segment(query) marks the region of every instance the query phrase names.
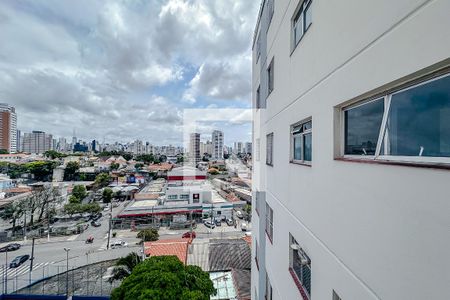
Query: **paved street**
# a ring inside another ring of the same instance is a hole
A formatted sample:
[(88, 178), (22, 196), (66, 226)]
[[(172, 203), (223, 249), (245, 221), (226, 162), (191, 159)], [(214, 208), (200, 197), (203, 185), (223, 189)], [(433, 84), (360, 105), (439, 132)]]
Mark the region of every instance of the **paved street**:
[[(65, 272), (66, 268), (66, 253), (63, 248), (70, 248), (69, 257), (69, 270), (88, 264), (105, 260), (118, 258), (134, 251), (140, 253), (142, 248), (136, 244), (140, 241), (136, 238), (137, 233), (127, 230), (119, 231), (115, 230), (117, 237), (124, 241), (128, 244), (127, 247), (107, 250), (107, 244), (109, 213), (104, 211), (100, 227), (89, 227), (83, 234), (61, 237), (52, 237), (49, 242), (47, 238), (36, 240), (33, 267), (33, 271), (30, 275), (30, 262), (29, 260), (17, 268), (4, 268), (17, 256), (27, 254), (31, 256), (32, 244), (32, 240), (27, 240), (19, 250), (12, 252), (0, 254), (0, 290), (5, 291), (5, 284), (6, 278), (9, 293), (26, 286), (31, 282), (50, 276)], [(237, 230), (232, 226), (223, 225), (214, 229), (210, 229), (199, 223), (195, 231), (198, 239), (223, 238), (238, 238), (242, 237), (246, 234), (240, 230), (238, 225)], [(166, 228), (160, 228), (160, 239), (168, 239), (181, 237), (181, 235), (190, 230), (169, 230)], [(125, 207), (122, 202), (119, 207), (113, 209), (113, 216), (117, 215)], [(93, 236), (95, 241), (91, 244), (86, 244), (85, 241), (89, 236)]]

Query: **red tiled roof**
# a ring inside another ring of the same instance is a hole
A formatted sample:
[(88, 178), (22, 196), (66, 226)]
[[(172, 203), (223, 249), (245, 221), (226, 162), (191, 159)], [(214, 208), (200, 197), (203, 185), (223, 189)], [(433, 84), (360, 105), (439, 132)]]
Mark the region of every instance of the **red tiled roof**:
[(187, 261), (187, 255), (188, 247), (191, 241), (190, 239), (170, 239), (168, 240), (162, 240), (154, 242), (146, 242), (144, 246), (145, 248), (145, 252), (146, 256), (177, 256), (185, 265)]
[(245, 242), (246, 241), (250, 248), (251, 248), (252, 243), (252, 239), (251, 236), (246, 236), (242, 238)]

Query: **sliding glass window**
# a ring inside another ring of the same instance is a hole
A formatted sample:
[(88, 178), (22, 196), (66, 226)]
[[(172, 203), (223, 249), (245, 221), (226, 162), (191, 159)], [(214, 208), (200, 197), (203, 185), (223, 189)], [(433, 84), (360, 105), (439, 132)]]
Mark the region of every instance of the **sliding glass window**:
[(438, 162), (450, 163), (450, 75), (447, 74), (384, 96), (378, 99), (343, 109), (344, 129), (344, 155), (351, 156), (367, 156), (376, 159), (428, 162)]

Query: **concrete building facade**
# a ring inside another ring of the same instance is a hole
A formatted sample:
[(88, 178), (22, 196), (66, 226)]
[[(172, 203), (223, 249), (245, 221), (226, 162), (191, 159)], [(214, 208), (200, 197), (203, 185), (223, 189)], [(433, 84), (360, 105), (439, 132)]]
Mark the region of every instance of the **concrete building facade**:
[(10, 153), (17, 153), (17, 116), (14, 107), (8, 104), (4, 103), (0, 103), (0, 149), (6, 150)]
[(382, 300), (415, 299), (450, 299), (450, 240), (449, 236), (450, 186), (450, 33), (450, 0), (417, 0), (379, 1), (263, 0), (253, 41), (253, 80), (254, 131), (253, 184), (253, 232), (252, 299)]
[(189, 154), (190, 162), (194, 164), (194, 165), (201, 161), (200, 144), (200, 133), (191, 133), (190, 135)]
[(52, 146), (53, 140), (52, 135), (41, 131), (34, 131), (30, 133), (25, 133), (23, 137), (23, 142), (22, 151), (26, 153), (37, 154), (41, 154), (49, 150), (52, 150), (53, 144)]
[(224, 144), (224, 136), (223, 132), (218, 130), (214, 130), (212, 133), (212, 159), (217, 160), (223, 160), (224, 156), (223, 148)]

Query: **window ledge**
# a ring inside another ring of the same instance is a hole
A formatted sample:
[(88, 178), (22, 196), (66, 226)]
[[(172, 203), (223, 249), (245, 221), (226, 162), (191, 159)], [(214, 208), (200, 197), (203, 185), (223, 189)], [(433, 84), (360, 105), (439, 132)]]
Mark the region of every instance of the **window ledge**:
[(292, 268), (289, 268), (289, 272), (291, 275), (294, 281), (294, 282), (298, 289), (303, 299), (304, 300), (310, 300), (310, 299), (307, 293), (303, 287), (303, 286)]
[(304, 166), (308, 167), (312, 167), (312, 165), (313, 164), (299, 161), (290, 160), (290, 163), (293, 164)]
[(444, 163), (422, 162), (395, 161), (375, 159), (353, 158), (343, 157), (334, 158), (336, 161), (340, 161), (360, 163), (373, 164), (398, 166), (413, 167), (423, 168), (436, 169), (450, 170), (450, 164)]
[(266, 165), (272, 167), (273, 167), (273, 163), (271, 164), (270, 164), (266, 162)]

